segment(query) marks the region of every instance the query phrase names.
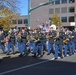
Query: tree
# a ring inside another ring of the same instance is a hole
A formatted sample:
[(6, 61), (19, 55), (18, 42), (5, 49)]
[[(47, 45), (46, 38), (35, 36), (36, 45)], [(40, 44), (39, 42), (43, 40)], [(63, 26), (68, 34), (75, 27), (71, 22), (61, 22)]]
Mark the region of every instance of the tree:
[(19, 9), (20, 4), (19, 6), (20, 2), (20, 0), (0, 0), (0, 11), (4, 10), (4, 8), (7, 8), (11, 10), (15, 13), (18, 13)]
[(52, 23), (56, 25), (57, 26), (61, 26), (62, 23), (60, 19), (57, 15), (56, 12), (54, 15), (53, 13), (52, 19)]
[(18, 17), (19, 9), (20, 4), (19, 6), (20, 2), (20, 0), (0, 0), (0, 26), (4, 28), (4, 29), (8, 31), (13, 25), (12, 20)]
[(13, 28), (13, 22), (11, 21), (19, 16), (17, 14), (13, 14), (15, 13), (11, 10), (7, 8), (6, 8), (0, 12), (0, 14), (2, 17), (0, 19), (0, 26), (3, 27), (7, 32), (12, 26)]

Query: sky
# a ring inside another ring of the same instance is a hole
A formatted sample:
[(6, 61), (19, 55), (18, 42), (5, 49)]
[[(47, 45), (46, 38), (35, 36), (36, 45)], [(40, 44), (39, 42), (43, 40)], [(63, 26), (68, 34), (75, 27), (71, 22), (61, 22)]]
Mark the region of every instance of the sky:
[(20, 7), (20, 15), (27, 15), (28, 13), (28, 0), (20, 0), (20, 4), (21, 2)]

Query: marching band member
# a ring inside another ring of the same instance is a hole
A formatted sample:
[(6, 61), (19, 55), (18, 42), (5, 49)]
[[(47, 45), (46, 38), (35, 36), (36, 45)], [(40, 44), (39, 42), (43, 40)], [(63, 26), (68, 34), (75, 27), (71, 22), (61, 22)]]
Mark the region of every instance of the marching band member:
[(74, 54), (76, 47), (76, 27), (75, 27), (73, 32), (72, 33), (72, 54)]
[[(55, 59), (59, 58), (58, 57), (58, 52), (60, 52), (60, 57), (63, 58), (62, 53), (63, 47), (64, 45), (64, 56), (66, 57), (69, 51), (69, 55), (71, 55), (71, 53), (74, 54), (76, 47), (76, 26), (73, 32), (72, 30), (72, 34), (67, 28), (65, 33), (62, 28), (61, 30), (60, 28), (60, 31), (57, 31), (57, 34), (56, 31), (51, 27), (50, 26), (49, 32), (47, 32), (44, 30), (39, 29), (35, 29), (34, 31), (32, 30), (22, 29), (21, 33), (19, 30), (18, 34), (15, 35), (14, 31), (12, 30), (14, 29), (11, 29), (9, 35), (8, 33), (8, 37), (7, 35), (5, 40), (4, 37), (5, 38), (1, 31), (0, 32), (0, 46), (4, 54), (4, 41), (5, 41), (7, 50), (7, 54), (10, 54), (10, 48), (12, 48), (12, 52), (14, 55), (14, 48), (15, 42), (18, 42), (18, 50), (20, 53), (19, 57), (20, 56), (23, 56), (23, 52), (25, 56), (27, 53), (27, 43), (28, 45), (28, 46), (34, 55), (35, 58), (37, 55), (40, 55), (41, 58), (43, 55), (43, 51), (46, 50), (46, 43), (48, 40), (48, 46), (47, 51), (48, 51), (47, 55), (50, 55), (51, 51), (54, 55)], [(71, 47), (71, 43), (72, 45), (72, 50)], [(29, 31), (29, 33), (27, 32)], [(17, 36), (17, 40), (16, 38)]]
[(12, 52), (14, 55), (14, 50), (15, 40), (15, 36), (13, 30), (11, 30), (11, 31), (6, 38), (6, 43), (7, 51), (7, 55), (11, 54), (10, 53), (10, 48), (12, 48)]
[(38, 56), (39, 54), (41, 58), (43, 55), (43, 50), (42, 39), (40, 34), (36, 34), (35, 39), (36, 39), (35, 42), (36, 46), (35, 44), (35, 54), (34, 55), (36, 58), (37, 54), (38, 52)]
[(5, 41), (4, 40), (5, 37), (3, 33), (2, 35), (2, 31), (0, 31), (0, 48), (2, 49), (3, 53), (5, 53), (4, 50), (5, 49), (4, 44)]
[(31, 53), (34, 53), (35, 47), (35, 41), (34, 43), (35, 39), (35, 33), (32, 31), (30, 31), (29, 38), (29, 42), (30, 42), (29, 46), (31, 51), (33, 52)]
[(22, 53), (23, 51), (26, 56), (27, 52), (27, 48), (26, 46), (27, 40), (27, 31), (26, 33), (24, 29), (22, 29), (21, 38), (21, 47)]
[(18, 48), (18, 52), (20, 52), (20, 55), (18, 56), (22, 56), (22, 52), (21, 43), (21, 32), (19, 31), (17, 36)]
[[(55, 53), (54, 52), (54, 37), (56, 36), (56, 32), (52, 30), (54, 29), (52, 28), (50, 28), (50, 32), (48, 33), (46, 37), (48, 40), (48, 54), (46, 55), (50, 55), (51, 52)], [(51, 51), (50, 52), (50, 50), (51, 50)]]
[(62, 53), (63, 40), (63, 37), (64, 33), (58, 31), (56, 36), (55, 39), (55, 56), (54, 54), (56, 60), (58, 57), (58, 52), (60, 52), (60, 57), (63, 58)]
[(71, 34), (69, 30), (67, 28), (66, 30), (63, 43), (64, 43), (64, 56), (66, 57), (69, 50), (69, 55), (71, 55)]
[(46, 34), (45, 30), (42, 30), (41, 35), (42, 39), (43, 51), (46, 51), (47, 50), (46, 45), (46, 40), (47, 42), (46, 38)]

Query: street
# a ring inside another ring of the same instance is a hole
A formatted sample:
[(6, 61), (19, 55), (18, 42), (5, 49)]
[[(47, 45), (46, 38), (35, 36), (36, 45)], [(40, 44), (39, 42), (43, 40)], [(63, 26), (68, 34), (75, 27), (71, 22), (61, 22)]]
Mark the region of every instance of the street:
[(7, 57), (5, 57), (1, 60), (3, 61), (0, 61), (0, 75), (26, 75), (24, 74), (28, 75), (32, 75), (30, 74), (35, 75), (75, 75), (76, 73), (76, 68), (75, 70), (76, 66), (76, 54), (75, 54), (71, 56), (64, 57), (63, 59), (59, 58), (56, 60), (54, 60), (54, 58), (53, 54), (48, 55), (45, 53), (43, 57), (39, 58), (39, 57), (36, 58), (32, 57), (32, 54), (30, 54), (27, 56), (22, 57), (18, 57), (17, 53), (15, 56), (14, 54), (12, 58), (11, 55)]

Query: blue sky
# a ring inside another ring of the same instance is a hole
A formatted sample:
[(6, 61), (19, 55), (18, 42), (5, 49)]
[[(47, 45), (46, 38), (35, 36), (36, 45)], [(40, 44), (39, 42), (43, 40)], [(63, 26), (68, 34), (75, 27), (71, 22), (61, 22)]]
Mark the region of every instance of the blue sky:
[(28, 0), (20, 0), (20, 4), (21, 2), (20, 7), (20, 14), (23, 15), (27, 15), (28, 13)]

